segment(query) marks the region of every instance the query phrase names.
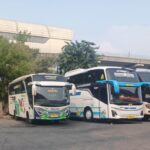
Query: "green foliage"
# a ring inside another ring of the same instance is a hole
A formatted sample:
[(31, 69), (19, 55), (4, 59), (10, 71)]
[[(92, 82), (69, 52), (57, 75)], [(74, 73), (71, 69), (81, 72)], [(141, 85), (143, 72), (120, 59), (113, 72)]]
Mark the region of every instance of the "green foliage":
[(19, 33), (14, 37), (17, 42), (24, 43), (28, 41), (29, 38), (30, 40), (30, 36), (31, 34), (26, 31), (21, 32), (23, 31), (19, 31)]
[(36, 63), (35, 72), (37, 73), (41, 72), (52, 73), (56, 73), (57, 61), (57, 56), (51, 55), (46, 57), (42, 57), (38, 59), (37, 59)]
[(70, 70), (76, 69), (79, 68), (87, 68), (92, 67), (97, 65), (97, 58), (95, 50), (99, 48), (94, 46), (96, 45), (95, 44), (91, 42), (84, 41), (78, 42), (77, 41), (75, 42), (67, 43), (67, 45), (63, 47), (63, 51), (62, 54), (59, 55), (59, 64), (60, 70), (64, 73)]
[(34, 58), (37, 52), (37, 50), (30, 49), (29, 47), (21, 43), (9, 43), (9, 41), (8, 40), (1, 37), (0, 38), (0, 100), (5, 99), (7, 92), (8, 83), (14, 79), (18, 77), (32, 72), (33, 70), (33, 66)]

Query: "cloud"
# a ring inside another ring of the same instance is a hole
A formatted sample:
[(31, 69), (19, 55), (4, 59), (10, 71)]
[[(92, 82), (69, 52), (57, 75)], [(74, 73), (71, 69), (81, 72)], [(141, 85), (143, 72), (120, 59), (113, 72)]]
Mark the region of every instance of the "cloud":
[(109, 28), (104, 36), (104, 40), (100, 42), (100, 48), (99, 52), (106, 53), (110, 53), (114, 54), (123, 55), (121, 54), (127, 55), (130, 53), (132, 57), (136, 56), (145, 57), (143, 56), (150, 57), (150, 26), (113, 26)]

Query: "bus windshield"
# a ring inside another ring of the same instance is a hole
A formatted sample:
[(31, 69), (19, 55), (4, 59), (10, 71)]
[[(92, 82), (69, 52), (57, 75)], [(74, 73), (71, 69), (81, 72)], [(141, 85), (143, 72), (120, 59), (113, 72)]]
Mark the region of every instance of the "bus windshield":
[(111, 96), (110, 103), (119, 104), (117, 105), (122, 105), (126, 104), (124, 105), (128, 104), (126, 105), (130, 104), (134, 105), (141, 104), (140, 93), (140, 88), (138, 87), (120, 87), (120, 92), (119, 94), (115, 94), (113, 91), (113, 88), (111, 88)]
[(68, 91), (67, 87), (52, 87), (40, 86), (36, 86), (36, 89), (35, 102), (34, 101), (35, 105), (46, 106), (57, 107), (64, 106), (69, 104), (69, 89)]
[(141, 81), (146, 82), (150, 82), (150, 70), (147, 71), (143, 72), (145, 71), (139, 72), (137, 72), (139, 77)]
[[(120, 105), (126, 105), (130, 104), (135, 105), (139, 104), (139, 106), (142, 102), (141, 101), (141, 88), (139, 87), (120, 87), (120, 92), (119, 94), (115, 94), (115, 93), (112, 87), (111, 88), (110, 93), (111, 97), (110, 99), (110, 103), (112, 103)], [(131, 70), (122, 69), (114, 68), (111, 68), (107, 69), (107, 76), (109, 80), (116, 80), (120, 82), (130, 82), (134, 83), (139, 82), (138, 78), (135, 72)]]

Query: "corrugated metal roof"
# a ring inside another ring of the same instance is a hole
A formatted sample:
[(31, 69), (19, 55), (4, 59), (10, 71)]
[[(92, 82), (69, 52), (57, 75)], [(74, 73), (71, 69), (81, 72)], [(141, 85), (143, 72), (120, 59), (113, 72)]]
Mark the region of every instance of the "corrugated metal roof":
[(25, 23), (14, 21), (4, 20), (0, 20), (0, 32), (14, 33), (18, 33), (20, 31), (28, 31), (26, 32), (31, 33), (32, 36), (49, 37), (49, 38), (60, 39), (66, 39), (71, 40), (73, 36), (73, 34), (72, 30), (63, 28), (49, 27), (51, 26), (41, 25), (33, 24), (29, 23)]

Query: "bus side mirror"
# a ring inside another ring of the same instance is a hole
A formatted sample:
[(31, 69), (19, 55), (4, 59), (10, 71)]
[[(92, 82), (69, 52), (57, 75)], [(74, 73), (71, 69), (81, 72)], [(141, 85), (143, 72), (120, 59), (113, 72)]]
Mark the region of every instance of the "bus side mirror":
[(34, 85), (32, 85), (32, 95), (35, 96), (36, 96), (37, 92), (36, 94), (36, 86)]
[(75, 84), (72, 84), (71, 92), (74, 96), (76, 93), (76, 88)]
[(120, 92), (120, 90), (119, 85), (114, 85), (116, 84), (112, 85), (113, 91), (114, 89), (114, 94), (119, 94)]

